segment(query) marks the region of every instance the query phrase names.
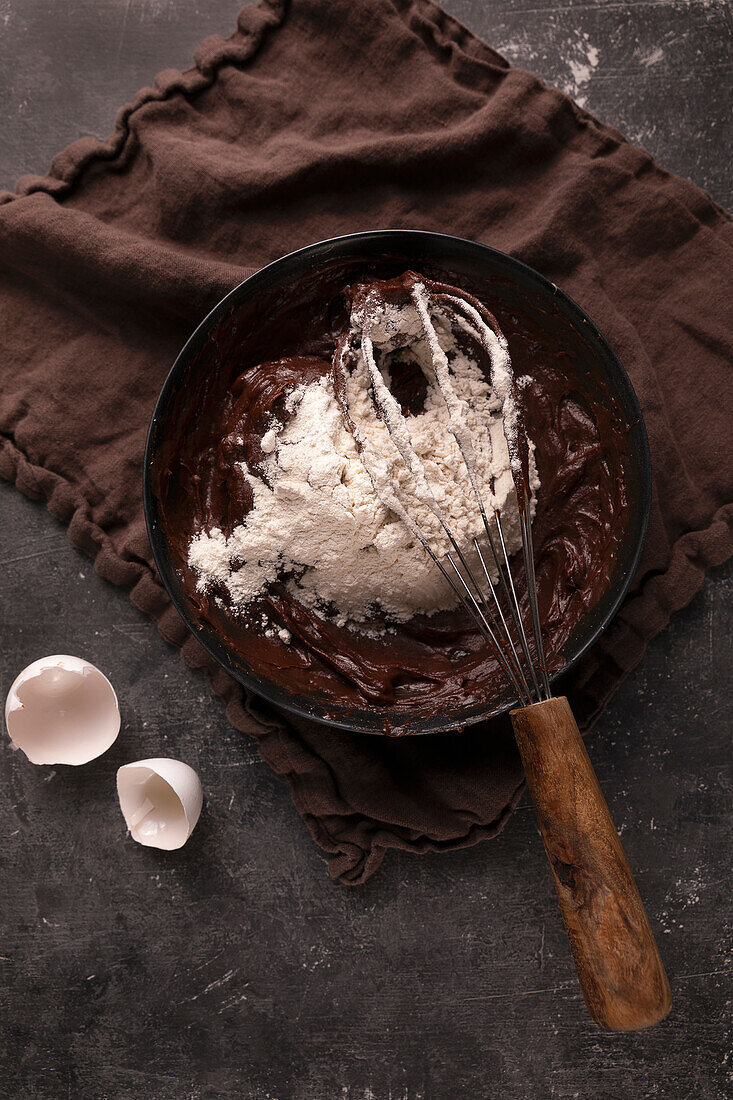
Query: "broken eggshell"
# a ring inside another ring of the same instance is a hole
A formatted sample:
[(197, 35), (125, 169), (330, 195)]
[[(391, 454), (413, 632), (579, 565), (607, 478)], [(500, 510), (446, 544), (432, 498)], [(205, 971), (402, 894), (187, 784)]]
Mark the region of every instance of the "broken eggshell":
[(188, 839), (198, 820), (202, 806), (203, 794), (199, 776), (188, 764), (171, 759), (160, 758), (137, 761), (120, 767), (117, 773), (117, 790), (123, 816), (133, 839), (143, 845), (169, 850), (180, 848)]
[(87, 763), (104, 753), (116, 740), (120, 727), (120, 714), (116, 695), (109, 681), (95, 666), (80, 658), (68, 655), (52, 655), (33, 662), (18, 675), (11, 687), (6, 700), (5, 717), (8, 733), (12, 742), (21, 749), (32, 763), (40, 765), (67, 764), (77, 766)]

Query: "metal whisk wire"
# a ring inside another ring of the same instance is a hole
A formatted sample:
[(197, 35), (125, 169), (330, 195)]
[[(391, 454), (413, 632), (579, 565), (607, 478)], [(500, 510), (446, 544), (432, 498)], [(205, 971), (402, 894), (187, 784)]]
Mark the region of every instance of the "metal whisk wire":
[[(374, 357), (370, 318), (365, 311), (359, 346), (371, 377), (373, 397), (386, 428), (416, 482), (423, 501), (435, 515), (453, 550), (441, 559), (395, 493), (388, 502), (420, 542), (490, 646), (522, 706), (551, 697), (539, 618), (532, 538), (530, 504), (526, 477), (517, 477), (513, 470), (519, 517), (530, 620), (536, 657), (534, 661), (512, 572), (500, 510), (493, 510), (497, 539), (493, 534), (475, 471), (472, 440), (461, 420), (449, 381), (449, 364), (432, 321), (433, 301), (486, 350), (493, 368), (497, 347), (509, 363), (505, 339), (493, 316), (477, 302), (473, 305), (443, 284), (416, 281), (411, 290), (412, 300), (422, 324), (436, 378), (449, 411), (449, 426), (467, 470), (498, 580), (493, 582), (484, 551), (477, 536), (472, 543), (480, 564), (484, 585), (475, 575), (429, 488), (422, 463), (403, 434), (400, 408), (385, 384)], [(348, 340), (334, 359), (336, 372), (341, 372), (342, 394), (346, 393), (344, 368), (354, 350)], [(509, 445), (506, 417), (503, 425)], [(355, 429), (356, 442), (364, 443)]]
[[(526, 477), (515, 479), (528, 598), (539, 673), (532, 658), (515, 585), (501, 519), (501, 509), (494, 509), (494, 516), (500, 549), (499, 553), (490, 528), (479, 484), (473, 473), (472, 460), (461, 434), (454, 431), (454, 437), (468, 471), (501, 589), (523, 654), (532, 684), (530, 689), (522, 668), (511, 633), (488, 569), (483, 551), (477, 538), (473, 540), (487, 586), (493, 597), (501, 626), (501, 640), (510, 653), (524, 689), (524, 695), (520, 694), (520, 702), (530, 702), (551, 697), (539, 618), (531, 525), (530, 503)], [(480, 303), (473, 305), (454, 293), (439, 290), (432, 296), (445, 307), (452, 307), (455, 320), (476, 340), (482, 345), (493, 363), (491, 335), (508, 354), (505, 339), (494, 317), (484, 308), (485, 318), (480, 315)], [(423, 324), (436, 374), (438, 370), (437, 360), (444, 356), (430, 316), (429, 301), (431, 296), (422, 283), (413, 288), (412, 297)]]

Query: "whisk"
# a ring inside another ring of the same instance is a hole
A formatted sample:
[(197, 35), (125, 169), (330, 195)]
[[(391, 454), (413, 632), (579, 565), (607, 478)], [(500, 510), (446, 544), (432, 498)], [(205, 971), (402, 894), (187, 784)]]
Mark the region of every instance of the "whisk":
[[(528, 443), (506, 338), (495, 318), (480, 300), (454, 287), (408, 272), (402, 278), (359, 288), (352, 302), (352, 328), (339, 342), (334, 359), (335, 390), (379, 499), (404, 522), (431, 558), (490, 648), (520, 703), (510, 713), (582, 989), (590, 1015), (600, 1025), (612, 1030), (636, 1030), (663, 1020), (671, 1007), (670, 989), (646, 913), (567, 699), (552, 696), (540, 619), (534, 561)], [(424, 465), (412, 446), (406, 420), (376, 361), (373, 337), (375, 324), (393, 307), (412, 307), (428, 349), (432, 376), (445, 402), (450, 430), (466, 468), (486, 541), (472, 538), (473, 568), (431, 490)], [(453, 385), (450, 362), (437, 332), (442, 325), (472, 344), (488, 363), (492, 392), (499, 401), (519, 519), (526, 602), (524, 610), (513, 571), (501, 510), (493, 504), (489, 518), (478, 475), (474, 442), (466, 421), (465, 408)], [(386, 460), (352, 416), (346, 380), (361, 356), (368, 371), (371, 399), (409, 473), (414, 497), (433, 513), (451, 549), (445, 554), (438, 553), (397, 490)]]

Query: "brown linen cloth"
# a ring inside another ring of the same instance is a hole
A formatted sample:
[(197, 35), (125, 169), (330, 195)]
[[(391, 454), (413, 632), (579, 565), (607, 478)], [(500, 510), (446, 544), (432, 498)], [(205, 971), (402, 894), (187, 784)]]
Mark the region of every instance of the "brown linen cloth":
[(427, 0), (275, 0), (242, 10), (234, 36), (204, 41), (189, 72), (166, 71), (118, 115), (114, 135), (104, 144), (84, 138), (57, 156), (47, 177), (24, 177), (15, 194), (0, 194), (0, 323), (4, 347), (0, 378), (0, 473), (30, 496), (43, 497), (105, 579), (130, 587), (132, 598), (192, 666), (203, 667), (234, 726), (256, 737), (264, 759), (290, 782), (296, 806), (342, 882), (360, 883), (378, 867), (386, 849), (439, 850), (471, 844), (500, 830), (522, 790), (522, 772), (506, 721), (480, 725), (463, 734), (396, 741), (356, 736), (285, 717), (238, 687), (188, 635), (154, 572), (140, 505), (141, 459), (148, 420), (165, 374), (193, 326), (222, 295), (255, 268), (299, 246), (340, 233), (382, 227), (428, 228), (474, 238), (517, 256), (562, 286), (590, 313), (618, 351), (642, 402), (651, 440), (655, 486), (649, 538), (634, 588), (615, 623), (565, 686), (585, 728), (623, 677), (640, 659), (647, 643), (698, 590), (706, 570), (731, 554), (730, 378), (733, 233), (728, 217), (701, 190), (657, 167), (647, 154), (530, 74), (516, 69)]

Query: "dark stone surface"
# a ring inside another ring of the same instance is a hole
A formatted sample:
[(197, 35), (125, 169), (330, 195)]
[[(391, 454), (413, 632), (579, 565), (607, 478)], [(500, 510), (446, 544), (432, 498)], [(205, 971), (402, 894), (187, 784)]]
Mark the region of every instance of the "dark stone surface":
[[(188, 671), (121, 591), (103, 583), (44, 509), (0, 485), (0, 687), (3, 697), (18, 669), (44, 652), (81, 652), (111, 675), (123, 705), (124, 732), (110, 753), (82, 770), (36, 768), (0, 744), (1, 981), (0, 1094), (7, 1097), (254, 1098), (265, 1100), (426, 1100), (463, 1097), (723, 1100), (731, 1088), (726, 998), (730, 993), (729, 913), (731, 568), (716, 571), (692, 605), (658, 638), (598, 724), (590, 750), (658, 935), (676, 999), (672, 1017), (649, 1033), (615, 1036), (599, 1032), (585, 1016), (530, 806), (525, 799), (499, 839), (459, 853), (429, 857), (391, 856), (366, 887), (350, 891), (330, 882), (321, 857), (292, 808), (287, 789), (261, 762), (251, 744), (232, 731), (202, 678)], [(453, 0), (445, 6), (510, 57), (570, 91), (674, 168), (730, 205), (730, 92), (732, 16), (725, 0), (567, 0), (561, 5), (535, 0)], [(116, 108), (163, 67), (185, 66), (200, 38), (232, 27), (237, 0), (0, 0), (0, 183), (9, 186), (22, 171), (44, 171), (53, 153), (84, 132), (106, 136)], [(144, 849), (127, 840), (114, 793), (115, 769), (126, 760), (158, 754), (178, 755), (200, 770), (206, 789), (206, 807), (190, 845), (177, 854)]]

